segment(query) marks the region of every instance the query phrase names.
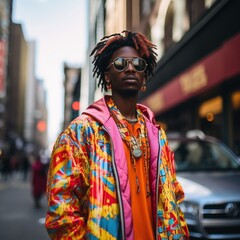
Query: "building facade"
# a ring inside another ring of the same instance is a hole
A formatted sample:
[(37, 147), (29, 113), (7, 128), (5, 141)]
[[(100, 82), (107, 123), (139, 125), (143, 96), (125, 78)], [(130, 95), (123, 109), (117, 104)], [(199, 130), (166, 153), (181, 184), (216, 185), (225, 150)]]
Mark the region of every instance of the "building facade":
[(8, 69), (6, 77), (6, 97), (5, 95), (6, 103), (4, 128), (5, 129), (4, 140), (6, 147), (5, 151), (10, 156), (19, 155), (18, 152), (36, 153), (42, 149), (46, 149), (48, 146), (47, 129), (47, 114), (48, 116), (46, 105), (46, 92), (43, 81), (37, 79), (35, 75), (35, 42), (30, 42), (26, 40), (21, 24), (11, 22), (9, 26), (9, 39), (8, 46), (9, 44), (8, 59)]
[[(197, 0), (127, 0), (93, 1), (98, 7), (95, 14), (91, 14), (91, 31), (94, 36), (106, 35), (121, 31), (125, 29), (139, 31), (145, 34), (157, 46), (158, 56), (158, 62), (154, 76), (149, 78), (147, 85), (147, 91), (139, 96), (139, 102), (143, 103), (153, 110), (158, 121), (169, 131), (176, 131), (183, 132), (193, 129), (199, 129), (222, 140), (240, 155), (240, 130), (238, 122), (240, 118), (239, 95), (239, 69), (240, 63), (239, 56), (239, 33), (240, 21), (238, 12), (240, 8), (239, 1), (233, 0)], [(101, 25), (97, 21), (97, 16), (101, 16)]]
[(1, 0), (0, 3), (0, 151), (2, 151), (2, 149), (6, 148), (5, 136), (6, 132), (5, 126), (6, 118), (6, 112), (7, 106), (6, 106), (7, 84), (8, 54), (9, 31), (10, 26), (12, 11), (12, 0)]

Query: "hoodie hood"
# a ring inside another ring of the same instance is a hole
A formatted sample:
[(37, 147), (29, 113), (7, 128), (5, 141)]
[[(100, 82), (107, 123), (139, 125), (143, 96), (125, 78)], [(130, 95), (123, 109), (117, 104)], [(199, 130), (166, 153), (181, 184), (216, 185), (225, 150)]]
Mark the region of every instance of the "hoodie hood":
[[(108, 121), (109, 118), (111, 117), (110, 114), (106, 101), (107, 98), (112, 97), (109, 95), (105, 95), (105, 96), (88, 107), (83, 113), (84, 114), (92, 116), (94, 118), (103, 124)], [(145, 118), (146, 119), (156, 125), (156, 121), (155, 121), (153, 112), (150, 109), (143, 105), (139, 104), (137, 104), (137, 106), (142, 112)]]

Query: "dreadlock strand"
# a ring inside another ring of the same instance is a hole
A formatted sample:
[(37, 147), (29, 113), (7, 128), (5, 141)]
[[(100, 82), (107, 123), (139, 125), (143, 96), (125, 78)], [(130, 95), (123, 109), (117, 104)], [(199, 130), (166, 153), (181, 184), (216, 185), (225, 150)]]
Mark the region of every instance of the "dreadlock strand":
[(100, 40), (103, 41), (103, 40), (108, 38), (109, 40), (111, 37), (118, 36), (122, 36), (120, 35), (122, 34), (116, 33), (106, 36), (105, 36)]
[(156, 61), (156, 57), (157, 53), (153, 50), (158, 48), (156, 46), (155, 44), (154, 44), (143, 35), (140, 33), (139, 34), (140, 39), (142, 39), (145, 43), (145, 44), (147, 47), (148, 51), (150, 54), (151, 56), (151, 53)]
[(93, 72), (93, 76), (95, 76), (98, 71), (97, 67), (95, 66), (94, 65)]
[(119, 39), (123, 37), (120, 36), (113, 36), (113, 37), (106, 41), (105, 46), (100, 50), (99, 50), (97, 54), (99, 55), (100, 54), (109, 46), (114, 42), (119, 40)]
[(95, 53), (94, 57), (95, 55), (95, 58), (98, 54), (100, 48), (101, 49), (104, 45), (106, 43), (102, 42), (99, 42), (93, 50), (90, 55), (91, 56)]
[(134, 44), (134, 45), (137, 51), (139, 48), (136, 38), (135, 40), (135, 36), (134, 35), (132, 39)]
[(90, 56), (92, 56), (93, 55), (96, 50), (97, 52), (97, 50), (99, 47), (100, 43), (98, 43), (94, 48), (91, 53)]
[(137, 33), (137, 34), (139, 37), (140, 38), (144, 41), (147, 46), (151, 47), (151, 48), (155, 46), (147, 37), (140, 33)]
[(136, 38), (141, 51), (142, 56), (143, 55), (146, 55), (148, 58), (150, 54), (147, 46), (145, 41), (142, 39), (141, 39), (140, 35), (137, 35), (137, 38)]
[[(95, 56), (97, 56), (102, 53), (111, 42), (108, 45), (108, 41), (110, 40), (112, 41), (117, 39), (114, 37), (118, 36), (121, 37), (121, 35), (117, 33), (115, 34), (114, 34), (107, 36), (103, 37), (101, 40), (96, 46), (91, 53), (90, 56), (94, 54), (94, 51), (95, 53), (96, 51)], [(104, 40), (107, 39), (109, 40)]]

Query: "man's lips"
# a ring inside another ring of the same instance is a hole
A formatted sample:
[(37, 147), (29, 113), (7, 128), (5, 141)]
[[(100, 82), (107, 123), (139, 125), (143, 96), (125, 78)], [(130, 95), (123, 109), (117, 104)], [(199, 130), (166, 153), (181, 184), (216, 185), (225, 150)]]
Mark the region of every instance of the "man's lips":
[(135, 82), (139, 80), (138, 79), (136, 76), (132, 75), (128, 75), (122, 78), (124, 79), (122, 80), (130, 82), (131, 80), (131, 82)]

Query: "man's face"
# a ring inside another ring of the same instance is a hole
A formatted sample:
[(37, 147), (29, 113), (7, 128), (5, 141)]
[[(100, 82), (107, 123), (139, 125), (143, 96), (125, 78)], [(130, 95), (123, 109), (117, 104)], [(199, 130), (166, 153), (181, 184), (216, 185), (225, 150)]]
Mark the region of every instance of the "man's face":
[[(112, 94), (119, 93), (131, 93), (131, 92), (136, 94), (139, 91), (143, 84), (143, 82), (145, 78), (145, 73), (143, 72), (138, 72), (134, 67), (131, 61), (129, 61), (127, 66), (125, 70), (119, 72), (114, 68), (113, 64), (111, 64), (105, 73), (105, 81), (111, 85), (112, 93)], [(119, 57), (122, 57), (128, 59), (132, 59), (138, 57), (140, 57), (139, 53), (133, 48), (128, 46), (123, 46), (125, 47), (120, 48), (114, 52), (109, 62), (109, 64), (113, 62), (113, 60)]]

